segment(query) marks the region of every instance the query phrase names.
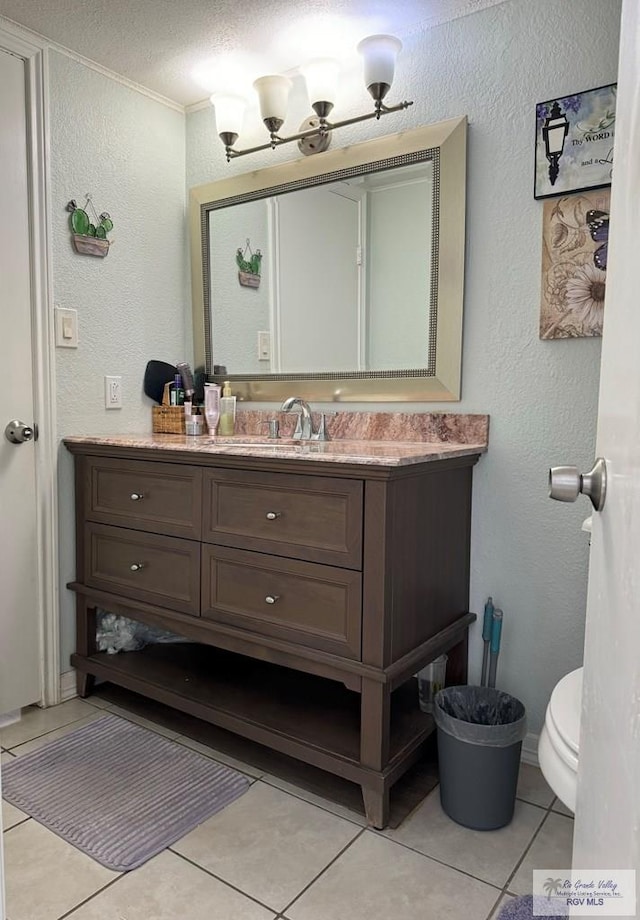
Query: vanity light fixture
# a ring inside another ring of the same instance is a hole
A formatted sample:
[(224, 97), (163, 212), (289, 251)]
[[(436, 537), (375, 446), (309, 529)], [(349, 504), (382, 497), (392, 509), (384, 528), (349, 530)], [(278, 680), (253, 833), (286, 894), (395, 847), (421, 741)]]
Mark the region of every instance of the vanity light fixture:
[(561, 110), (559, 104), (555, 101), (542, 129), (542, 135), (545, 146), (545, 154), (549, 162), (549, 177), (551, 185), (554, 185), (559, 173), (559, 161), (564, 149), (565, 140), (569, 130), (569, 123), (565, 115)]
[(213, 94), (210, 101), (215, 108), (218, 133), (224, 146), (227, 160), (297, 141), (301, 151), (306, 155), (320, 152), (328, 148), (332, 132), (339, 128), (405, 109), (414, 103), (407, 101), (389, 107), (383, 102), (393, 83), (396, 58), (402, 46), (400, 40), (390, 35), (373, 35), (362, 40), (357, 47), (364, 60), (364, 74), (366, 87), (374, 101), (374, 110), (366, 114), (335, 122), (328, 121), (328, 117), (336, 102), (338, 78), (338, 62), (332, 59), (322, 58), (311, 60), (301, 68), (315, 115), (305, 121), (297, 134), (281, 137), (278, 132), (285, 120), (291, 81), (283, 75), (267, 75), (256, 80), (253, 85), (258, 95), (262, 120), (269, 133), (269, 141), (261, 145), (239, 150), (234, 147), (239, 136), (247, 103), (243, 97), (230, 94)]

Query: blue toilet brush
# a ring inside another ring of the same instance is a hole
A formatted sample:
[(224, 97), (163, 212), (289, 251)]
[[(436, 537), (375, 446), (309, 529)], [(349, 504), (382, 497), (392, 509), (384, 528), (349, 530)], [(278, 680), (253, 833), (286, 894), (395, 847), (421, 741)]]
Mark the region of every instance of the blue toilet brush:
[(495, 685), (498, 657), (500, 649), (503, 615), (503, 611), (497, 608), (493, 611), (492, 620), (492, 625), (490, 647), (490, 656), (489, 671), (488, 686), (494, 689)]

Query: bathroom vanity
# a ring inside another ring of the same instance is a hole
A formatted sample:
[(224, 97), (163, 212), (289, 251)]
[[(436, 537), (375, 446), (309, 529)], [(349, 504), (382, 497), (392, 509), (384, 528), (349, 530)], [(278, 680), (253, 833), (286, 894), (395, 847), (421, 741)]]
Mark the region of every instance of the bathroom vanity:
[[(64, 442), (76, 459), (77, 579), (68, 586), (77, 594), (77, 649), (71, 660), (77, 671), (80, 696), (90, 695), (96, 675), (361, 785), (368, 821), (380, 829), (387, 824), (390, 786), (416, 761), (435, 723), (419, 709), (414, 672), (445, 651), (449, 657), (447, 683), (466, 682), (468, 626), (476, 618), (468, 609), (472, 469), (487, 443), (407, 443), (337, 440), (322, 444), (271, 443), (246, 437), (212, 440), (159, 435), (139, 438), (70, 438)], [(106, 610), (176, 633), (190, 641), (113, 655), (96, 651), (96, 609)]]

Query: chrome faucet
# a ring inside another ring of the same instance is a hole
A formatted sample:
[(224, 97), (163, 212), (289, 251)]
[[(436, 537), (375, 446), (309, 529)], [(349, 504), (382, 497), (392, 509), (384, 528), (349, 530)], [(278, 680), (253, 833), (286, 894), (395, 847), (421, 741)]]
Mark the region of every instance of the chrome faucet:
[(321, 413), (321, 418), (317, 432), (314, 432), (310, 407), (306, 401), (300, 397), (290, 397), (284, 401), (281, 407), (281, 411), (289, 412), (299, 408), (298, 418), (293, 436), (294, 439), (303, 440), (309, 440), (328, 441), (325, 424), (325, 414)]
[(298, 418), (293, 436), (294, 439), (307, 440), (312, 439), (313, 431), (311, 413), (310, 407), (306, 401), (300, 397), (290, 397), (283, 402), (281, 407), (281, 411), (286, 412), (290, 412), (297, 408), (299, 411)]

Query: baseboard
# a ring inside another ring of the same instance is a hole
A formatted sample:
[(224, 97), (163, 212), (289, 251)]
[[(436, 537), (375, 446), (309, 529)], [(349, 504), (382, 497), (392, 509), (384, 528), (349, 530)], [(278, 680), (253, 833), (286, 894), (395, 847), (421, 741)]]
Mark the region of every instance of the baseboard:
[(76, 680), (76, 670), (70, 670), (60, 674), (60, 697), (61, 703), (77, 697)]
[(532, 733), (527, 733), (523, 741), (521, 756), (521, 760), (526, 763), (534, 766), (539, 767), (538, 756), (538, 749), (539, 735)]

